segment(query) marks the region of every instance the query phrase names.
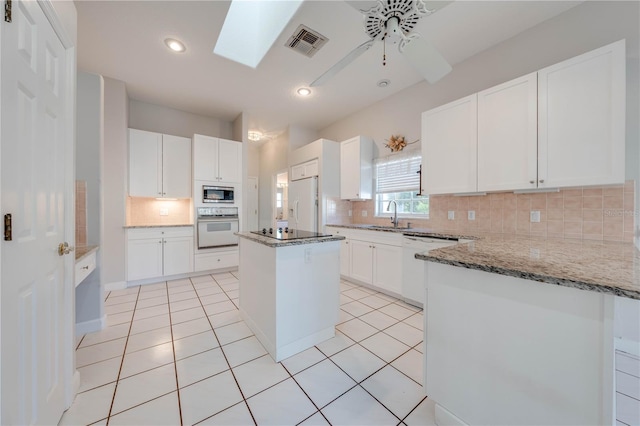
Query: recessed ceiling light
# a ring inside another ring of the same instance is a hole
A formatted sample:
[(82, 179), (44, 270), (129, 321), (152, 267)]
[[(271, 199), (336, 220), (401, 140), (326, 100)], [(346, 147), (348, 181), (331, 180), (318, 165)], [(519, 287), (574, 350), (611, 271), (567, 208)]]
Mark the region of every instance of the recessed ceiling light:
[(180, 53), (185, 51), (186, 49), (185, 45), (180, 41), (175, 39), (170, 38), (166, 38), (164, 42), (165, 42), (166, 46), (172, 50), (172, 51)]
[(383, 88), (387, 87), (391, 84), (390, 80), (386, 79), (383, 79), (379, 81), (378, 80), (377, 85), (378, 87)]
[(303, 96), (303, 97), (308, 96), (311, 94), (311, 90), (308, 88), (302, 87), (304, 88), (299, 88), (297, 91), (298, 95)]

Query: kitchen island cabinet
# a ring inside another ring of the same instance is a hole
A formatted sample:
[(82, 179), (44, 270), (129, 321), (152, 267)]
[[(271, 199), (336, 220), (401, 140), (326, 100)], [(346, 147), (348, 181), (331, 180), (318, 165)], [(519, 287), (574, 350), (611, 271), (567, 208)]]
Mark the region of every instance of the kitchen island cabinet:
[(340, 241), (343, 237), (334, 236), (287, 241), (281, 241), (268, 237), (245, 232), (239, 234), (240, 263), (239, 306), (241, 316), (272, 357), (277, 362), (309, 348), (335, 335), (335, 326), (338, 320), (340, 275), (339, 268)]
[(640, 300), (640, 276), (637, 272), (640, 254), (631, 244), (516, 237), (487, 237), (468, 243), (435, 250), (415, 256), (426, 261), (425, 348), (425, 391), (436, 404), (436, 424), (614, 424), (614, 340), (615, 296)]

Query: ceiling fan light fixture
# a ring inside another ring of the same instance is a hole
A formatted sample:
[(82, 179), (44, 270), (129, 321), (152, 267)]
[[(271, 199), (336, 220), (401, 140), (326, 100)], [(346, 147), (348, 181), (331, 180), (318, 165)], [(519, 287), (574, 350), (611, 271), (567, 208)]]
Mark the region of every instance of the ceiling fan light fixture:
[(310, 95), (311, 94), (311, 90), (309, 88), (303, 87), (298, 89), (297, 90), (297, 94), (302, 97), (306, 97)]
[(390, 80), (386, 79), (382, 79), (377, 82), (377, 86), (381, 88), (385, 88), (389, 86), (390, 86), (391, 83)]
[(164, 42), (167, 47), (174, 52), (181, 53), (187, 50), (184, 44), (180, 41), (176, 39), (170, 38), (168, 38), (164, 40)]

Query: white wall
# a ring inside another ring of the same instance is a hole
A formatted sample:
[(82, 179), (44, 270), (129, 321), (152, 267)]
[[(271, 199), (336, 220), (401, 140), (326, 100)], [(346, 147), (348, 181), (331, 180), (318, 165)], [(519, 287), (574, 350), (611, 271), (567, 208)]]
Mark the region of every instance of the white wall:
[(288, 169), (288, 131), (286, 133), (266, 143), (260, 148), (259, 177), (259, 228), (274, 226), (274, 217), (273, 212), (275, 205), (274, 197), (275, 199), (274, 175)]
[(87, 241), (89, 245), (99, 244), (100, 238), (100, 174), (101, 168), (100, 151), (103, 140), (103, 80), (102, 76), (79, 71), (77, 77), (77, 131), (76, 154), (76, 179), (86, 181), (87, 185)]
[(123, 283), (125, 279), (125, 232), (124, 228), (126, 216), (125, 212), (128, 174), (128, 100), (125, 83), (114, 79), (104, 78), (104, 143), (102, 149), (102, 218), (103, 216), (101, 241), (102, 261), (102, 281), (104, 285)]
[(185, 137), (192, 138), (194, 134), (199, 134), (228, 139), (233, 139), (233, 127), (232, 123), (215, 118), (198, 115), (175, 109), (143, 102), (132, 99), (129, 102), (129, 127), (137, 129)]
[(317, 131), (297, 126), (291, 125), (288, 128), (288, 138), (289, 154), (293, 151), (318, 139), (319, 139)]
[[(86, 181), (87, 187), (87, 244), (92, 245), (101, 245), (100, 232), (100, 226), (102, 213), (101, 198), (101, 149), (103, 145), (104, 89), (104, 82), (101, 76), (78, 71), (77, 78), (77, 116), (76, 127), (77, 131), (76, 150), (76, 179)], [(101, 282), (102, 258), (103, 251), (98, 251), (96, 258), (96, 268), (76, 289), (76, 323), (87, 323), (101, 319), (103, 315), (103, 295)]]

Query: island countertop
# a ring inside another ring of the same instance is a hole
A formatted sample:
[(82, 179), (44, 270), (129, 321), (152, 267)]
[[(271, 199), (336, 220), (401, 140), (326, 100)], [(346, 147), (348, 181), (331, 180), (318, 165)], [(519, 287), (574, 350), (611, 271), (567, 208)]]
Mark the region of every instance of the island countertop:
[(312, 238), (308, 238), (289, 240), (279, 240), (274, 238), (256, 234), (249, 232), (239, 232), (234, 234), (241, 238), (247, 239), (267, 246), (277, 248), (298, 245), (313, 244), (344, 240), (346, 238), (342, 236), (331, 236)]
[(505, 275), (540, 282), (611, 294), (623, 297), (640, 300), (640, 252), (630, 243), (593, 241), (587, 240), (528, 237), (509, 235), (487, 235), (470, 242), (437, 249), (421, 254), (416, 254), (417, 259)]

